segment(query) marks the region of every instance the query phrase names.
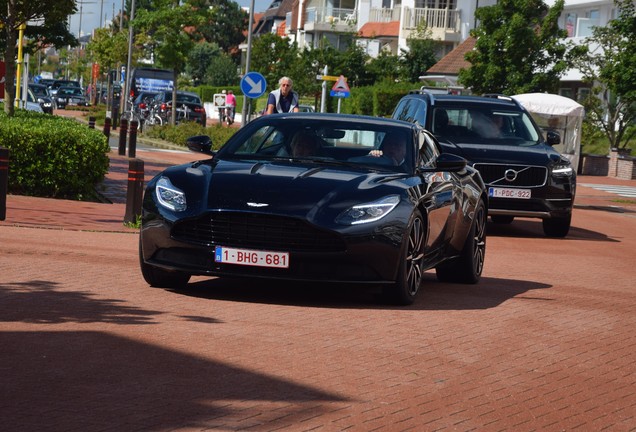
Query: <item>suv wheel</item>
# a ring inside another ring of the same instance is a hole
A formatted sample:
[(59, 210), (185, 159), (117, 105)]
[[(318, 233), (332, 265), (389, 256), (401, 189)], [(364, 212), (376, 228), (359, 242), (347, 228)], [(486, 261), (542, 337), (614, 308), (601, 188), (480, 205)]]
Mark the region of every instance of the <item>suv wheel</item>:
[(565, 237), (568, 233), (570, 228), (571, 222), (571, 214), (566, 217), (560, 217), (545, 219), (543, 219), (543, 229), (546, 236), (553, 237)]

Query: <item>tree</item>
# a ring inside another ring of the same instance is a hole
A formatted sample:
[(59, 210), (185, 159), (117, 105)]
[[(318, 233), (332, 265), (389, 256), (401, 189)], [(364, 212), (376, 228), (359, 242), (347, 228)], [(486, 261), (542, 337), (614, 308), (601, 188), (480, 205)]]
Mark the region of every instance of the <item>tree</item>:
[(586, 120), (594, 126), (602, 130), (609, 140), (610, 148), (627, 148), (629, 141), (635, 137), (636, 129), (633, 124), (636, 120), (636, 10), (632, 0), (614, 0), (618, 10), (617, 18), (610, 21), (606, 27), (594, 27), (592, 36), (585, 39), (585, 43), (574, 48), (570, 53), (574, 65), (582, 72), (585, 82), (591, 85), (590, 95), (583, 101), (586, 111)]
[[(297, 90), (298, 77), (292, 76), (291, 72), (295, 69), (294, 67), (298, 60), (298, 50), (296, 44), (290, 44), (289, 39), (271, 33), (267, 33), (253, 39), (252, 44), (251, 59), (251, 63), (250, 67), (252, 71), (259, 71), (265, 78), (268, 84), (271, 89), (276, 89), (278, 81), (282, 76), (290, 76), (294, 81), (294, 86)], [(303, 74), (307, 74), (306, 70)]]
[(407, 39), (408, 51), (402, 50), (400, 64), (402, 78), (410, 82), (418, 82), (420, 77), (431, 67), (437, 62), (436, 54), (438, 43), (432, 39), (432, 31), (426, 27), (426, 23), (422, 22), (411, 36)]
[(210, 43), (215, 43), (225, 52), (237, 56), (241, 54), (237, 46), (244, 41), (245, 37), (244, 33), (248, 27), (249, 16), (245, 11), (240, 8), (239, 4), (231, 0), (190, 0), (191, 5), (204, 13), (205, 18), (197, 30), (206, 41)]
[(367, 69), (370, 79), (360, 85), (370, 85), (376, 82), (387, 81), (394, 82), (399, 79), (400, 75), (401, 61), (399, 57), (390, 53), (388, 50), (382, 50), (377, 57), (370, 60), (367, 65)]
[(52, 45), (59, 48), (65, 45), (77, 45), (77, 39), (71, 35), (64, 25), (68, 16), (76, 12), (75, 0), (57, 0), (53, 2), (46, 0), (0, 0), (0, 10), (6, 11), (6, 15), (0, 15), (0, 26), (3, 30), (0, 39), (0, 43), (5, 44), (4, 54), (6, 73), (5, 89), (7, 102), (3, 105), (8, 116), (14, 116), (14, 105), (11, 101), (15, 99), (15, 87), (16, 45), (18, 38), (20, 26), (26, 25), (25, 34), (31, 42), (27, 47), (27, 52), (35, 46)]
[(564, 41), (567, 31), (558, 27), (558, 19), (563, 9), (564, 0), (557, 0), (552, 8), (548, 7), (542, 0), (499, 0), (496, 5), (478, 8), (474, 15), (479, 21), (478, 27), (471, 31), (471, 35), (476, 38), (475, 50), (466, 54), (465, 58), (472, 65), (467, 69), (460, 70), (459, 81), (475, 93), (494, 93), (515, 94), (531, 92), (558, 92), (559, 79), (569, 66), (564, 57), (567, 47)]
[(220, 56), (221, 51), (218, 45), (214, 43), (203, 42), (195, 45), (188, 55), (188, 60), (184, 71), (191, 76), (195, 85), (199, 85), (204, 82), (208, 82), (206, 78), (208, 68), (213, 60)]
[(206, 83), (213, 86), (233, 86), (239, 84), (238, 73), (238, 67), (231, 57), (225, 53), (221, 53), (212, 59), (209, 64), (206, 71), (205, 80)]
[(176, 102), (177, 78), (184, 69), (190, 51), (194, 46), (197, 35), (196, 30), (204, 20), (200, 10), (194, 8), (188, 3), (180, 4), (180, 0), (158, 0), (154, 2), (155, 10), (141, 9), (133, 21), (134, 26), (136, 30), (149, 36), (153, 42), (152, 47), (152, 54), (158, 66), (168, 69), (173, 70), (173, 87), (172, 122), (174, 125), (176, 118)]

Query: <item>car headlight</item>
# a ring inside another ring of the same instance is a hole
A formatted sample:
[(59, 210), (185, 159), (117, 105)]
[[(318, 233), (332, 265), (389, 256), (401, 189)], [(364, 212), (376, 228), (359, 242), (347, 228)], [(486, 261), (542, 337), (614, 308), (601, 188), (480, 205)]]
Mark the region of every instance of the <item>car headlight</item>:
[(173, 185), (167, 177), (161, 177), (157, 182), (155, 189), (155, 194), (159, 204), (175, 212), (184, 211), (187, 207), (185, 193)]
[(570, 163), (569, 162), (567, 163), (560, 163), (555, 165), (552, 169), (552, 174), (558, 175), (561, 176), (571, 176), (573, 173), (573, 169)]
[(374, 222), (381, 219), (393, 210), (400, 201), (399, 195), (390, 195), (374, 202), (359, 204), (352, 207), (342, 212), (336, 219), (337, 223), (345, 225), (351, 225)]

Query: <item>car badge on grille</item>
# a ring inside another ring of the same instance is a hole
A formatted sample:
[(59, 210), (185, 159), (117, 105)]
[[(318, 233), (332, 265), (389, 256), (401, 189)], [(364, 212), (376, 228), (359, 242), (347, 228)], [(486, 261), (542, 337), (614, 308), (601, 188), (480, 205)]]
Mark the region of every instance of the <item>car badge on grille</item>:
[(505, 171), (504, 176), (505, 180), (509, 182), (512, 182), (516, 180), (518, 172), (512, 169), (509, 169)]
[(247, 205), (250, 207), (265, 207), (269, 205), (270, 204), (265, 203), (247, 202)]

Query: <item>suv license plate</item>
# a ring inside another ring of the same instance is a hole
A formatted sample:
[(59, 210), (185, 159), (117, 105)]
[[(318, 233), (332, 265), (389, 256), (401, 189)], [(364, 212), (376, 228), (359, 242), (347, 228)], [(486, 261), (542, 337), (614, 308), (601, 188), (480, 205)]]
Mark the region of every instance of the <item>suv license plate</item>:
[(222, 263), (264, 267), (289, 268), (289, 252), (283, 252), (240, 249), (217, 246), (215, 249), (215, 262)]
[(489, 196), (497, 198), (506, 198), (527, 199), (531, 198), (531, 189), (524, 189), (502, 188), (498, 188), (490, 187), (489, 190)]

